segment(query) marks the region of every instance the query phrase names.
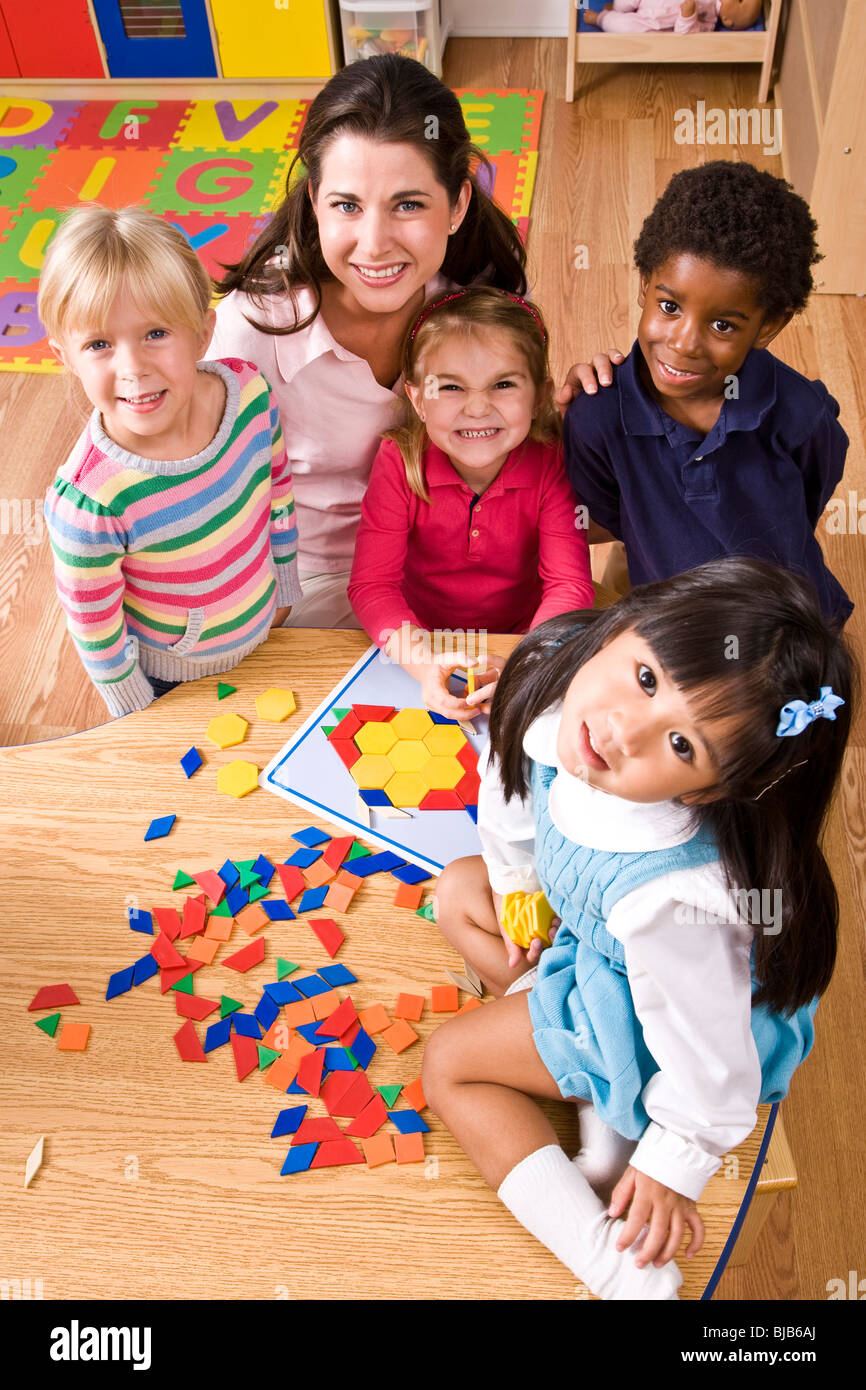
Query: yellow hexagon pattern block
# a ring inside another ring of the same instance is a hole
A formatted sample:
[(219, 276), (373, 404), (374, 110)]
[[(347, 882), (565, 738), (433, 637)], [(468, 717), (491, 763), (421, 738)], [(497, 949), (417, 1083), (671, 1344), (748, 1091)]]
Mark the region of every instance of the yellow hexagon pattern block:
[(426, 710), (407, 708), (399, 711), (388, 723), (398, 739), (419, 740), (424, 738), (434, 726), (434, 722)]
[(364, 754), (352, 765), (350, 772), (358, 786), (364, 789), (382, 789), (393, 775), (393, 768), (386, 757), (379, 755)]
[(397, 741), (397, 737), (390, 723), (369, 721), (360, 728), (354, 737), (354, 741), (363, 754), (380, 755), (387, 754)]
[(420, 741), (402, 739), (397, 741), (387, 754), (388, 759), (396, 772), (418, 773), (421, 769), (430, 759), (430, 750)]
[(432, 757), (421, 769), (419, 775), (426, 784), (428, 788), (436, 790), (454, 789), (465, 774), (465, 770), (454, 757)]
[(430, 788), (418, 773), (395, 773), (383, 788), (395, 807), (418, 807)]
[(206, 737), (222, 749), (239, 744), (243, 741), (248, 727), (247, 721), (237, 714), (232, 713), (219, 716), (211, 720), (207, 728)]
[(432, 756), (455, 756), (468, 740), (460, 728), (455, 725), (435, 725), (424, 737), (423, 741)]
[(275, 722), (281, 722), (296, 711), (296, 702), (293, 694), (290, 690), (272, 687), (255, 699), (256, 710), (260, 718)]
[(256, 764), (240, 760), (235, 760), (218, 770), (217, 785), (219, 791), (240, 798), (257, 788), (258, 782), (259, 769)]

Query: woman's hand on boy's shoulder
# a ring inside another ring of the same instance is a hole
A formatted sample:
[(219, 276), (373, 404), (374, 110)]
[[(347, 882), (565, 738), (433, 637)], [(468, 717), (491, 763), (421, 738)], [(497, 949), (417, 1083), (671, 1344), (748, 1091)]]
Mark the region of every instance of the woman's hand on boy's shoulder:
[(564, 384), (554, 394), (554, 403), (559, 410), (564, 412), (569, 403), (582, 391), (591, 395), (596, 394), (599, 385), (608, 386), (613, 383), (613, 365), (619, 365), (625, 360), (624, 355), (616, 348), (607, 353), (599, 353), (594, 356), (591, 363), (575, 363), (569, 370)]

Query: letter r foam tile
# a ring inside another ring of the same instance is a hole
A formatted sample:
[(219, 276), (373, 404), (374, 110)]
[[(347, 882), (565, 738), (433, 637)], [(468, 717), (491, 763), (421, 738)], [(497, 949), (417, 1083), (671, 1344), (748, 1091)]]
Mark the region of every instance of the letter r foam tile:
[(39, 1009), (54, 1008), (69, 1005), (78, 1005), (80, 1001), (68, 983), (59, 985), (42, 987), (28, 1006), (28, 1012)]

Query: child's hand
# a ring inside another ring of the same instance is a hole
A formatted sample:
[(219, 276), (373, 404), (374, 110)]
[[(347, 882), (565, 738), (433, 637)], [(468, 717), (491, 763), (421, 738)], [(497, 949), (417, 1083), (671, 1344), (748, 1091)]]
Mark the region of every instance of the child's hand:
[(696, 10), (696, 5), (695, 0), (683, 0), (680, 11), (682, 17), (690, 17), (694, 15)]
[(612, 365), (619, 365), (624, 359), (624, 354), (614, 348), (608, 353), (597, 353), (592, 360), (592, 364), (580, 363), (573, 365), (569, 370), (565, 383), (554, 395), (554, 404), (563, 412), (572, 399), (580, 394), (581, 390), (591, 395), (597, 393), (598, 385), (611, 386), (613, 379)]
[[(518, 946), (508, 935), (502, 923), (502, 896), (494, 891), (492, 895), (497, 921), (505, 945), (508, 967), (513, 968), (523, 963), (527, 969), (536, 964), (547, 944), (542, 938), (533, 938), (528, 948), (524, 949)], [(551, 944), (561, 922), (561, 918), (553, 917), (549, 933)]]
[(624, 1250), (633, 1244), (645, 1225), (650, 1225), (636, 1255), (635, 1265), (642, 1269), (651, 1261), (659, 1268), (675, 1256), (687, 1225), (692, 1232), (686, 1254), (689, 1259), (701, 1249), (704, 1238), (704, 1225), (693, 1201), (661, 1183), (650, 1178), (630, 1165), (614, 1189), (607, 1214), (613, 1218), (620, 1217), (630, 1203), (630, 1210), (617, 1244), (617, 1250)]
[[(480, 714), (489, 714), (498, 679), (505, 664), (505, 658), (491, 654), (486, 657), (486, 666), (476, 665), (472, 666), (476, 689), (473, 694), (464, 696), (465, 702), (469, 707), (469, 712), (466, 717), (470, 719)], [(465, 659), (463, 665), (468, 669), (468, 659)]]
[(472, 665), (472, 659), (464, 652), (434, 656), (422, 663), (412, 663), (411, 672), (419, 682), (424, 701), (428, 708), (448, 718), (463, 722), (489, 712), (499, 674), (504, 664), (504, 658), (488, 657), (485, 670), (473, 666), (478, 683), (472, 696), (455, 696), (449, 690), (448, 681), (453, 671)]

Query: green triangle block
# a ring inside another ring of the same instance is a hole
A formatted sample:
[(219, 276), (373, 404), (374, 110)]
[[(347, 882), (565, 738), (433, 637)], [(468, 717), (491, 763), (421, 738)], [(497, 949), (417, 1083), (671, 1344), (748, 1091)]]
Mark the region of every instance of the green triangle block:
[(356, 841), (350, 849), (347, 861), (358, 857), (369, 856), (371, 851)]
[(327, 738), (331, 738), (330, 737), (337, 725), (323, 725), (321, 727), (322, 731)]
[(260, 886), (261, 880), (259, 875), (250, 869), (242, 869), (238, 885), (241, 889), (248, 889), (253, 885)]
[(347, 715), (351, 712), (349, 708), (334, 708), (330, 713), (335, 720), (339, 723)]
[(344, 1047), (343, 1050), (347, 1056), (352, 1066), (352, 1070), (357, 1070), (360, 1064), (358, 1060), (354, 1055), (349, 1047)]
[(230, 910), (225, 897), (217, 906), (212, 909), (210, 914), (211, 916), (226, 917), (231, 917), (234, 915)]
[(256, 862), (256, 859), (250, 859), (242, 861), (232, 861), (242, 876), (243, 873), (251, 870)]
[(435, 922), (432, 898), (430, 901), (424, 904), (416, 910), (416, 914), (428, 921)]
[(263, 897), (267, 896), (270, 892), (270, 886), (257, 883), (250, 888), (249, 895), (250, 903), (255, 902)]
[(269, 1066), (282, 1054), (258, 1043), (259, 1070), (264, 1070)]
[(219, 681), (217, 695), (218, 700), (222, 700), (229, 695), (236, 692), (237, 688)]
[(243, 1007), (241, 1003), (227, 996), (221, 996), (220, 1005), (220, 1017), (223, 1019), (232, 1013)]
[(296, 964), (279, 957), (277, 959), (277, 979), (280, 981), (300, 967)]
[(384, 1099), (388, 1109), (393, 1109), (396, 1100), (402, 1090), (402, 1085), (391, 1084), (391, 1085), (378, 1086), (377, 1089)]
[(173, 885), (173, 890), (195, 885), (195, 880), (183, 871), (178, 869)]
[(55, 1035), (61, 1015), (59, 1012), (43, 1019), (35, 1021), (37, 1027), (52, 1037)]
[(184, 977), (176, 984), (170, 987), (173, 991), (191, 995), (194, 993), (193, 984), (193, 975), (191, 973)]

